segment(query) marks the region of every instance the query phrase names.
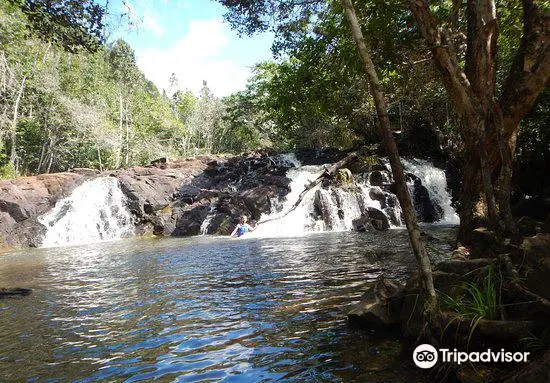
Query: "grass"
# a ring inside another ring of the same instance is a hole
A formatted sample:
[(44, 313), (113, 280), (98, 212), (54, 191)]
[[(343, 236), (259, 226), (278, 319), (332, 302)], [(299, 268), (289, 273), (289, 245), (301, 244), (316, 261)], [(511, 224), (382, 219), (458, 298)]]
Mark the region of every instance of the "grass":
[(440, 300), (440, 306), (442, 310), (454, 312), (458, 315), (448, 322), (443, 331), (443, 335), (446, 330), (454, 321), (458, 321), (465, 318), (471, 319), (471, 328), (468, 340), (468, 345), (474, 332), (480, 320), (485, 319), (493, 320), (498, 318), (499, 314), (499, 306), (498, 289), (493, 268), (489, 266), (487, 277), (480, 283), (469, 283), (453, 297), (449, 295), (441, 293), (439, 294)]
[(465, 288), (454, 297), (444, 294), (440, 294), (441, 298), (440, 304), (442, 309), (452, 311), (463, 317), (473, 318), (497, 319), (499, 312), (499, 305), (497, 285), (495, 279), (493, 268), (489, 266), (487, 277), (480, 283), (475, 283), (471, 282), (467, 284)]

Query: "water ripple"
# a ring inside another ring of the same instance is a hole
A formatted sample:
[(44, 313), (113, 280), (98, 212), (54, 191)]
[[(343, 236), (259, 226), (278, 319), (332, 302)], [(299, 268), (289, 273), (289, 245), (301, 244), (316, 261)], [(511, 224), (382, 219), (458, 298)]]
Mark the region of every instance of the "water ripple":
[[(0, 258), (0, 285), (22, 285), (34, 289), (34, 293), (26, 298), (0, 301), (0, 381), (77, 382), (115, 381), (218, 382), (321, 381), (330, 382), (353, 381), (359, 376), (368, 377), (357, 381), (401, 381), (404, 375), (408, 381), (423, 381), (423, 377), (411, 365), (399, 340), (382, 341), (371, 339), (367, 333), (357, 333), (347, 327), (344, 314), (349, 306), (358, 300), (369, 284), (382, 274), (403, 279), (414, 264), (404, 233), (396, 231), (381, 234), (326, 233), (298, 238), (256, 239), (233, 241), (215, 238), (149, 240), (139, 239), (63, 249), (39, 249), (26, 254), (11, 254)], [(381, 357), (373, 357), (366, 350), (372, 347), (382, 347)], [(447, 246), (442, 238), (440, 246)]]

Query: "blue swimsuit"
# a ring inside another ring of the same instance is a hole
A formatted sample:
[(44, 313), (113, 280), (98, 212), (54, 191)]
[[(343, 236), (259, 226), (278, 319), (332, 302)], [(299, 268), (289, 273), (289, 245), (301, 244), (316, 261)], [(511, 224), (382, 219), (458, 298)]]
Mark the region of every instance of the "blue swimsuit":
[(237, 236), (239, 237), (243, 235), (249, 231), (248, 228), (248, 226), (246, 225), (239, 224), (238, 227), (237, 232)]

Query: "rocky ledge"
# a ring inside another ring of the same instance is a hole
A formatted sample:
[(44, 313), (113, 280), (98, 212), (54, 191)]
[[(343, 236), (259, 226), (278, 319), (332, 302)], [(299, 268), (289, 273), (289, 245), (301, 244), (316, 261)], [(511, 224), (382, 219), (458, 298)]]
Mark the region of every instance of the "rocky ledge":
[[(288, 170), (295, 166), (290, 157), (267, 151), (261, 151), (239, 156), (200, 156), (174, 161), (163, 159), (155, 160), (148, 166), (102, 172), (90, 169), (74, 169), (66, 173), (48, 174), (0, 181), (0, 248), (40, 245), (45, 228), (39, 221), (39, 217), (52, 209), (56, 202), (69, 195), (78, 185), (98, 177), (116, 177), (134, 220), (137, 235), (160, 235), (183, 236), (205, 234), (229, 234), (238, 216), (245, 214), (255, 221), (263, 214), (273, 211), (273, 203), (286, 195), (290, 190), (290, 180), (286, 175)], [(380, 209), (363, 206), (363, 216), (353, 223), (357, 231), (374, 230), (386, 230), (392, 225), (398, 224), (400, 217), (396, 216), (394, 207), (397, 202), (393, 189), (390, 172), (380, 159), (371, 156), (368, 160), (358, 158), (348, 164), (335, 175), (323, 180), (322, 189), (316, 191), (314, 209), (318, 219), (323, 219), (329, 229), (333, 223), (328, 212), (334, 205), (340, 210), (345, 208), (346, 201), (341, 198), (338, 189), (359, 192), (354, 180), (364, 178), (373, 186), (369, 198), (380, 203)], [(430, 201), (427, 190), (413, 174), (409, 174), (410, 182), (415, 184), (413, 198), (421, 221), (430, 222), (438, 218), (438, 207)], [(336, 162), (346, 157), (348, 153), (333, 149), (299, 151), (295, 155), (303, 165), (316, 165)], [(208, 224), (200, 227), (206, 219)]]

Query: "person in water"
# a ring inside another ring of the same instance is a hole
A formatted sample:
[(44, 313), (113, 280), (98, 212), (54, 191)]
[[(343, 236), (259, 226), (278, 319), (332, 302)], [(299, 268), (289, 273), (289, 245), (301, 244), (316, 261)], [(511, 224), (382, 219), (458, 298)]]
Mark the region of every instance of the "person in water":
[(231, 238), (235, 236), (240, 237), (242, 236), (248, 232), (250, 232), (254, 230), (254, 228), (246, 222), (248, 221), (247, 216), (243, 215), (239, 220), (239, 222), (231, 234)]

